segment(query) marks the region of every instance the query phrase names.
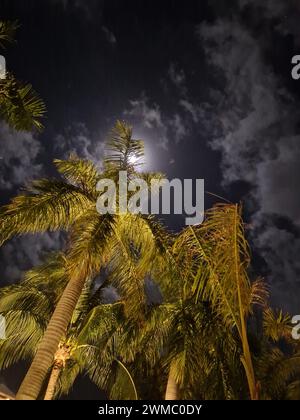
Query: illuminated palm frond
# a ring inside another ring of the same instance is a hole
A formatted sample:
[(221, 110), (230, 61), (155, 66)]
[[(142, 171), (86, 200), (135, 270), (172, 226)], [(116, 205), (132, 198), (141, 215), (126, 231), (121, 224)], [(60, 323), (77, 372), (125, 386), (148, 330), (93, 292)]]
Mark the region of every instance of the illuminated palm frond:
[(49, 231), (54, 231), (60, 229), (66, 229), (72, 225), (83, 213), (93, 206), (93, 204), (83, 191), (77, 187), (55, 180), (43, 179), (35, 182), (22, 194), (14, 198), (9, 205), (2, 207), (0, 211), (0, 244), (2, 244), (12, 236), (28, 233), (33, 233)]
[(299, 380), (300, 374), (300, 355), (299, 353), (289, 356), (278, 348), (271, 348), (263, 355), (262, 355), (257, 366), (258, 378), (262, 386), (262, 391), (264, 399), (285, 399), (286, 397), (287, 387), (291, 385), (294, 381)]
[(99, 179), (100, 175), (95, 166), (91, 161), (85, 160), (80, 159), (76, 157), (71, 157), (67, 160), (54, 160), (54, 164), (59, 172), (67, 181), (85, 191), (87, 195), (90, 195), (91, 199), (96, 200), (98, 195), (96, 189), (97, 182)]
[(34, 129), (40, 130), (44, 127), (40, 120), (45, 115), (46, 109), (44, 102), (34, 90), (30, 84), (24, 84), (18, 81), (12, 75), (7, 74), (6, 78), (0, 80), (0, 115), (13, 129), (24, 131), (31, 131)]
[(198, 277), (195, 278), (194, 289), (197, 295), (209, 300), (216, 311), (228, 327), (237, 329), (243, 348), (243, 355), (241, 359), (247, 376), (251, 398), (256, 400), (258, 392), (247, 336), (246, 318), (251, 312), (253, 303), (262, 303), (266, 294), (263, 284), (257, 283), (252, 287), (247, 272), (250, 260), (249, 247), (244, 234), (244, 227), (241, 215), (241, 210), (238, 205), (227, 205), (222, 204), (215, 207), (207, 212), (206, 221), (198, 228), (189, 227), (186, 232), (185, 239), (194, 254), (199, 261)]
[(292, 330), (291, 317), (285, 313), (284, 315), (282, 311), (274, 312), (271, 308), (267, 308), (264, 312), (263, 317), (263, 325), (264, 335), (272, 340), (276, 342), (283, 338), (289, 341), (292, 337)]
[(13, 43), (15, 38), (16, 31), (18, 27), (18, 23), (15, 21), (1, 21), (0, 24), (0, 46), (1, 48), (5, 48), (6, 44), (9, 43)]
[(132, 127), (122, 121), (117, 121), (114, 127), (111, 131), (106, 144), (106, 156), (104, 162), (107, 173), (115, 171), (126, 170), (129, 174), (133, 172), (143, 163), (144, 153), (144, 144), (142, 140), (137, 140), (132, 138)]

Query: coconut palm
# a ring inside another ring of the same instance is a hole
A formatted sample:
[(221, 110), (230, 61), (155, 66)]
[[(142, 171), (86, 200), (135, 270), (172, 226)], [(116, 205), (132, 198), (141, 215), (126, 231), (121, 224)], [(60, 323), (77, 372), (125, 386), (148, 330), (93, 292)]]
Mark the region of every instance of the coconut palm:
[[(138, 172), (139, 162), (132, 163), (132, 155), (141, 160), (143, 153), (143, 142), (132, 139), (132, 129), (125, 122), (117, 122), (107, 144), (107, 153), (103, 171), (99, 172), (92, 162), (73, 158), (67, 161), (55, 161), (56, 166), (64, 180), (54, 180), (46, 179), (34, 182), (24, 193), (14, 198), (10, 204), (2, 208), (0, 212), (0, 245), (14, 235), (59, 230), (67, 230), (69, 234), (69, 244), (66, 254), (69, 281), (54, 311), (44, 336), (39, 345), (33, 362), (23, 382), (17, 395), (17, 399), (37, 399), (43, 383), (52, 363), (61, 339), (65, 334), (85, 283), (99, 272), (101, 266), (107, 263), (112, 245), (120, 240), (119, 231), (125, 228), (134, 232), (139, 231), (140, 244), (150, 244), (147, 259), (151, 260), (151, 252), (157, 253), (157, 243), (151, 223), (145, 218), (138, 215), (110, 214), (99, 214), (96, 209), (96, 203), (98, 196), (96, 188), (98, 181), (104, 177), (109, 177), (114, 180), (118, 178), (119, 171), (127, 169), (129, 179), (136, 177), (148, 179), (155, 175)], [(139, 287), (139, 283), (135, 280), (129, 288), (133, 289)], [(122, 224), (123, 228), (119, 229)]]
[(21, 282), (17, 284), (5, 287), (0, 289), (0, 313), (6, 318), (6, 339), (0, 341), (0, 369), (4, 369), (21, 360), (32, 360), (38, 344), (43, 336), (45, 330), (53, 312), (56, 304), (68, 280), (65, 271), (65, 256), (61, 253), (57, 253), (52, 255), (41, 265), (27, 272)]
[[(41, 119), (45, 113), (45, 105), (37, 93), (35, 92), (30, 84), (20, 82), (11, 73), (6, 73), (6, 77), (0, 79), (0, 115), (13, 129), (29, 131), (35, 129), (41, 130), (43, 127)], [(5, 48), (6, 44), (13, 42), (16, 30), (18, 26), (16, 22), (0, 22), (0, 47)]]
[[(65, 336), (61, 341), (56, 352), (52, 368), (47, 383), (44, 399), (49, 400), (59, 395), (68, 393), (79, 373), (90, 373), (91, 379), (95, 378), (97, 372), (97, 385), (109, 391), (113, 386), (111, 382), (111, 376), (116, 373), (114, 367), (116, 363), (126, 380), (126, 392), (132, 399), (132, 391), (136, 396), (136, 391), (132, 378), (124, 365), (117, 359), (108, 342), (119, 327), (123, 319), (123, 303), (101, 304), (101, 293), (104, 287), (103, 283), (95, 289), (94, 282), (86, 285), (73, 314), (72, 319)], [(50, 255), (45, 263), (27, 272), (21, 283), (0, 289), (0, 312), (6, 317), (7, 329), (6, 339), (0, 341), (0, 369), (4, 369), (21, 360), (31, 361), (49, 321), (52, 313), (67, 281), (65, 273), (65, 259), (62, 253)]]

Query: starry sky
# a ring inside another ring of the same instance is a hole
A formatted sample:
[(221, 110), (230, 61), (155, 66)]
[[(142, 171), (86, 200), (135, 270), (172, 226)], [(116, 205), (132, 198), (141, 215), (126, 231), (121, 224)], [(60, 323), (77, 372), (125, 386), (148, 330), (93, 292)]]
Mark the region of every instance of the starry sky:
[[(74, 152), (97, 163), (103, 155), (103, 146), (106, 134), (117, 119), (124, 119), (133, 125), (135, 135), (146, 142), (147, 169), (163, 171), (170, 178), (205, 178), (205, 189), (229, 200), (243, 202), (248, 233), (253, 251), (253, 270), (255, 274), (264, 276), (270, 288), (272, 303), (296, 315), (300, 309), (300, 197), (299, 193), (300, 143), (299, 109), (300, 82), (291, 78), (291, 58), (300, 52), (300, 8), (298, 0), (191, 0), (187, 1), (177, 0), (0, 0), (0, 20), (18, 19), (17, 43), (5, 51), (8, 69), (22, 80), (30, 81), (46, 102), (47, 108), (44, 133), (37, 135), (13, 131), (0, 121), (0, 201), (3, 205), (31, 178), (56, 175), (51, 160), (65, 157)], [(23, 271), (38, 263), (46, 252), (62, 247), (64, 239), (58, 234), (46, 234), (35, 238), (29, 236), (12, 240), (0, 250), (2, 273), (0, 284), (14, 283), (20, 279)], [(171, 218), (167, 223), (176, 232), (183, 224), (183, 219)], [(217, 202), (216, 197), (206, 194), (206, 208)]]

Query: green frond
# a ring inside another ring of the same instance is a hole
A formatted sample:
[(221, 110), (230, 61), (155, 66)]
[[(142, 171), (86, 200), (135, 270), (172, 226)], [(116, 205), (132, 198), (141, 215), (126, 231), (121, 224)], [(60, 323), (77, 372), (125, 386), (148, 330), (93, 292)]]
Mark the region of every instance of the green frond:
[(70, 359), (67, 362), (60, 375), (57, 382), (55, 392), (55, 398), (57, 398), (63, 395), (68, 395), (71, 390), (78, 375), (83, 372), (83, 369), (77, 361), (78, 360)]
[(300, 380), (296, 380), (288, 384), (285, 394), (286, 401), (287, 400), (300, 400)]
[(263, 317), (263, 325), (264, 335), (272, 340), (272, 341), (277, 342), (282, 338), (286, 338), (289, 342), (292, 335), (292, 329), (291, 318), (287, 313), (285, 316), (281, 310), (276, 312), (271, 309), (272, 308), (268, 308), (264, 310)]
[(96, 345), (100, 350), (116, 331), (119, 327), (122, 317), (123, 307), (122, 303), (118, 302), (114, 304), (105, 304), (99, 305), (91, 310), (83, 322), (79, 333), (77, 337), (77, 346), (83, 346), (88, 345), (92, 346)]
[(122, 121), (118, 121), (111, 131), (106, 144), (106, 156), (104, 161), (106, 170), (108, 173), (113, 171), (126, 170), (130, 173), (135, 171), (143, 162), (144, 154), (144, 144), (142, 140), (137, 140), (132, 138), (132, 127)]
[(67, 252), (68, 268), (70, 272), (79, 271), (87, 280), (100, 271), (100, 267), (105, 263), (112, 238), (113, 229), (115, 222), (114, 216), (109, 214), (101, 215), (97, 212), (96, 207), (94, 207), (87, 211), (79, 218), (75, 222), (70, 233), (70, 246)]
[(24, 84), (16, 80), (12, 75), (8, 74), (6, 78), (0, 81), (0, 115), (11, 127), (17, 130), (28, 131), (35, 129), (41, 130), (43, 126), (40, 119), (45, 115), (46, 109), (44, 102), (34, 90), (30, 84)]
[(138, 216), (128, 214), (123, 216), (119, 216), (114, 230), (114, 234), (109, 245), (111, 249), (109, 266), (110, 280), (117, 289), (126, 303), (126, 309), (127, 313), (134, 317), (141, 315), (146, 304), (146, 297), (144, 289), (146, 276), (150, 274), (156, 258), (159, 252), (155, 236), (146, 220)]
[(19, 25), (18, 25), (17, 21), (1, 21), (0, 24), (0, 46), (1, 48), (5, 48), (5, 44), (14, 42), (16, 31)]
[(4, 369), (21, 360), (30, 359), (32, 358), (39, 342), (42, 337), (46, 327), (48, 319), (46, 319), (41, 315), (37, 315), (26, 310), (13, 310), (2, 313), (4, 314), (6, 322), (6, 339), (0, 341), (0, 369)]
[(53, 302), (50, 301), (48, 296), (40, 291), (33, 288), (29, 288), (22, 284), (10, 286), (6, 288), (0, 289), (0, 312), (5, 315), (6, 312), (19, 310), (23, 311), (27, 311), (34, 315), (38, 315), (43, 314), (46, 319), (49, 319), (51, 314), (54, 309)]
[(69, 182), (78, 187), (87, 193), (91, 198), (97, 200), (98, 194), (96, 190), (96, 186), (99, 179), (99, 174), (94, 164), (90, 161), (73, 157), (66, 160), (54, 160), (54, 164), (61, 175)]
[(245, 237), (243, 222), (240, 213), (240, 207), (233, 205), (222, 205), (215, 206), (215, 207), (207, 212), (207, 216), (205, 221), (200, 227), (194, 228), (190, 227), (185, 238), (187, 244), (193, 251), (197, 255), (200, 262), (201, 273), (194, 285), (194, 289), (198, 294), (201, 293), (204, 298), (208, 298), (219, 313), (229, 325), (236, 326), (240, 331), (242, 318), (240, 318), (248, 315), (254, 298), (257, 301), (263, 301), (262, 296), (265, 292), (260, 282), (251, 287), (247, 272), (250, 260), (249, 247)]
[(260, 359), (257, 368), (258, 379), (259, 379), (262, 385), (262, 391), (266, 399), (284, 399), (287, 388), (288, 385), (298, 379), (300, 374), (300, 354), (296, 354), (291, 356), (288, 356), (282, 352), (279, 348), (274, 348), (267, 351)]
[(13, 198), (10, 204), (1, 208), (0, 213), (0, 244), (2, 244), (14, 235), (19, 235), (29, 233), (33, 233), (49, 231), (54, 231), (60, 229), (66, 229), (73, 225), (76, 220), (90, 208), (94, 207), (94, 203), (77, 187), (55, 180), (42, 179), (38, 181), (33, 182), (31, 186), (22, 194)]
[(138, 396), (136, 387), (132, 376), (127, 367), (120, 361), (116, 360), (115, 362), (117, 366), (116, 367), (116, 371), (114, 377), (114, 383), (110, 391), (110, 400), (138, 400)]
[(22, 288), (30, 288), (38, 292), (40, 291), (46, 294), (50, 298), (54, 305), (56, 304), (69, 280), (67, 273), (67, 261), (65, 255), (60, 252), (56, 252), (50, 254), (43, 263), (26, 272), (20, 286)]

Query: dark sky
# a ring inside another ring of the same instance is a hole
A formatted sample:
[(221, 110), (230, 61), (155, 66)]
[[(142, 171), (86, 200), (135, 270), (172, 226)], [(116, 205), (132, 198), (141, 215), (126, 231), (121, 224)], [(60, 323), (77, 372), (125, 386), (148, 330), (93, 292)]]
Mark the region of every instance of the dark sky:
[[(19, 19), (18, 43), (5, 51), (8, 66), (20, 79), (30, 81), (45, 100), (48, 111), (44, 131), (40, 136), (13, 132), (0, 122), (0, 179), (1, 203), (5, 203), (16, 193), (23, 183), (35, 177), (55, 174), (50, 162), (56, 157), (64, 157), (74, 150), (80, 156), (98, 161), (102, 156), (105, 134), (118, 118), (125, 119), (134, 125), (136, 135), (145, 139), (148, 161), (147, 168), (165, 172), (169, 178), (204, 178), (207, 190), (223, 196), (232, 201), (243, 201), (254, 253), (254, 266), (257, 274), (263, 274), (270, 285), (273, 304), (296, 314), (300, 309), (300, 242), (299, 229), (300, 221), (299, 168), (300, 158), (299, 105), (300, 83), (291, 79), (291, 57), (300, 53), (300, 9), (298, 0), (239, 0), (233, 1), (201, 0), (150, 0), (0, 0), (0, 19)], [(0, 251), (2, 271), (1, 284), (18, 281), (22, 271), (37, 263), (46, 251), (61, 246), (59, 235), (43, 235), (37, 239), (30, 237), (13, 240)], [(177, 230), (183, 220), (171, 219), (168, 224)], [(207, 195), (206, 207), (216, 201)]]

